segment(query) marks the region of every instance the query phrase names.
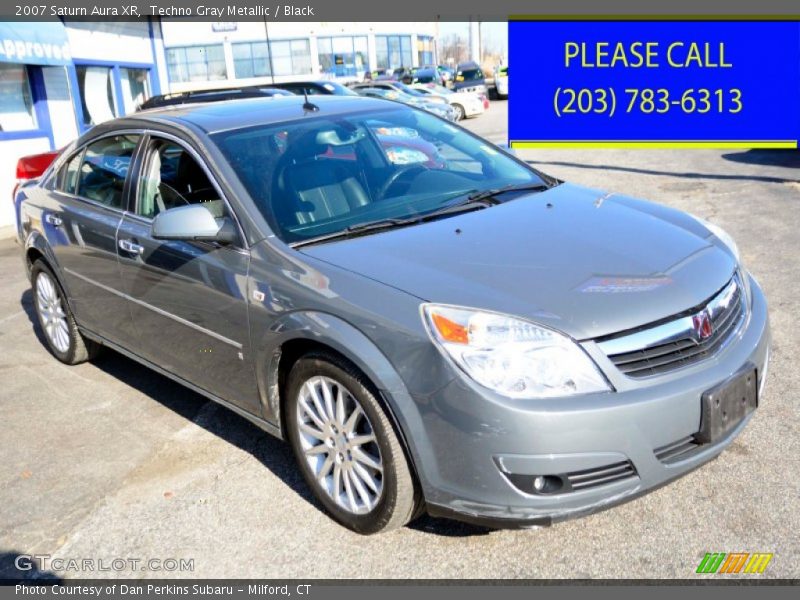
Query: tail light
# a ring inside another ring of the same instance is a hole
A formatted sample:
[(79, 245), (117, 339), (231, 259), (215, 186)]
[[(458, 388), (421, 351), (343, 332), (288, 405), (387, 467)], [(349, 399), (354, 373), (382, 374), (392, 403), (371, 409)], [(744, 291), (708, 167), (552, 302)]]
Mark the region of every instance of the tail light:
[(47, 169), (58, 155), (60, 151), (51, 151), (49, 152), (26, 156), (19, 159), (17, 163), (16, 172), (16, 177), (17, 181), (12, 194), (12, 199), (16, 198), (16, 193), (20, 185), (26, 181), (40, 177)]
[(51, 151), (49, 152), (26, 156), (19, 159), (17, 164), (16, 173), (17, 180), (27, 180), (39, 177), (43, 174), (53, 161), (58, 155), (60, 151)]

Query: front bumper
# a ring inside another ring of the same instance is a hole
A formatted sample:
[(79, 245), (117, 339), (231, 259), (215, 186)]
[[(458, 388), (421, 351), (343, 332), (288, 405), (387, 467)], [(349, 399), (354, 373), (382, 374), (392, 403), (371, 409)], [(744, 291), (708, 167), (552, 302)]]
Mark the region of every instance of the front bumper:
[(466, 117), (472, 117), (482, 115), (485, 111), (482, 101), (476, 100), (477, 101), (463, 103), (464, 108)]
[[(768, 362), (770, 335), (766, 301), (757, 283), (751, 279), (751, 311), (735, 338), (715, 356), (694, 365), (666, 374), (615, 386), (618, 391), (563, 399), (514, 401), (495, 395), (460, 375), (435, 394), (425, 398), (415, 398), (424, 426), (423, 456), (418, 457), (417, 466), (430, 513), (496, 527), (530, 527), (589, 514), (629, 500), (671, 482), (719, 455), (745, 427), (754, 413), (749, 414), (718, 443), (689, 446), (684, 453), (668, 450), (689, 439), (700, 429), (701, 395), (748, 366), (756, 368), (759, 401)], [(537, 476), (576, 474), (577, 480), (595, 476), (596, 484), (543, 495), (519, 483)], [(603, 478), (608, 469), (619, 477)], [(613, 381), (623, 376), (618, 373), (608, 376)]]

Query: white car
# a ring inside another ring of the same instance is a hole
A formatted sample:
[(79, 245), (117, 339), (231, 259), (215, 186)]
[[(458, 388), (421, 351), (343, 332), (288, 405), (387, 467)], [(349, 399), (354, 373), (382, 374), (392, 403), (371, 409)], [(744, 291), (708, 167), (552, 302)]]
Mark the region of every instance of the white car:
[(456, 112), (456, 119), (459, 120), (480, 115), (485, 111), (485, 104), (482, 98), (477, 94), (470, 92), (454, 92), (442, 86), (430, 83), (425, 84), (415, 84), (410, 86), (426, 95), (444, 98), (453, 108)]
[(496, 67), (494, 78), (496, 91), (498, 98), (508, 98), (508, 66), (504, 66), (502, 67)]

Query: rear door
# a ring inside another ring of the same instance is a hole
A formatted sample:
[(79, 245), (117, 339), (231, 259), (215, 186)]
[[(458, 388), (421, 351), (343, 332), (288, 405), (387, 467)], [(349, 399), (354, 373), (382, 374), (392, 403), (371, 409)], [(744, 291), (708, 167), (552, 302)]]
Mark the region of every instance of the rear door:
[(246, 289), (250, 255), (243, 243), (223, 245), (215, 242), (155, 240), (151, 234), (151, 225), (154, 217), (162, 211), (187, 204), (202, 203), (217, 217), (228, 216), (235, 217), (200, 157), (176, 138), (151, 134), (143, 145), (141, 168), (132, 192), (136, 200), (134, 212), (125, 214), (119, 230), (119, 244), (128, 248), (120, 253), (120, 265), (125, 292), (130, 296), (133, 321), (139, 335), (139, 345), (146, 358), (207, 391), (255, 413), (260, 411), (250, 350)]
[(126, 206), (130, 183), (131, 167), (141, 135), (137, 133), (116, 133), (99, 138), (73, 153), (61, 167), (48, 194), (49, 200), (42, 215), (42, 227), (60, 268), (76, 319), (82, 327), (127, 347), (133, 340), (129, 310), (123, 295), (119, 268), (117, 262), (117, 245), (116, 234)]

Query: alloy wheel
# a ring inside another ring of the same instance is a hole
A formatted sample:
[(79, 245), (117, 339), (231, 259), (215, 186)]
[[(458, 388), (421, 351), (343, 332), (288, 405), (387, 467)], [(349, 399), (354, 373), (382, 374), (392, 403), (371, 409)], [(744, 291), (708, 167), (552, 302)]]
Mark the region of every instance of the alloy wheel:
[(70, 349), (70, 335), (67, 317), (58, 288), (52, 278), (46, 272), (41, 272), (36, 279), (36, 301), (43, 328), (48, 339), (58, 352), (65, 353)]
[(354, 514), (364, 514), (370, 512), (380, 500), (383, 490), (384, 465), (373, 427), (366, 413), (358, 401), (342, 384), (328, 377), (316, 376), (307, 380), (300, 388), (297, 399), (297, 424), (301, 449), (318, 485), (341, 509)]

